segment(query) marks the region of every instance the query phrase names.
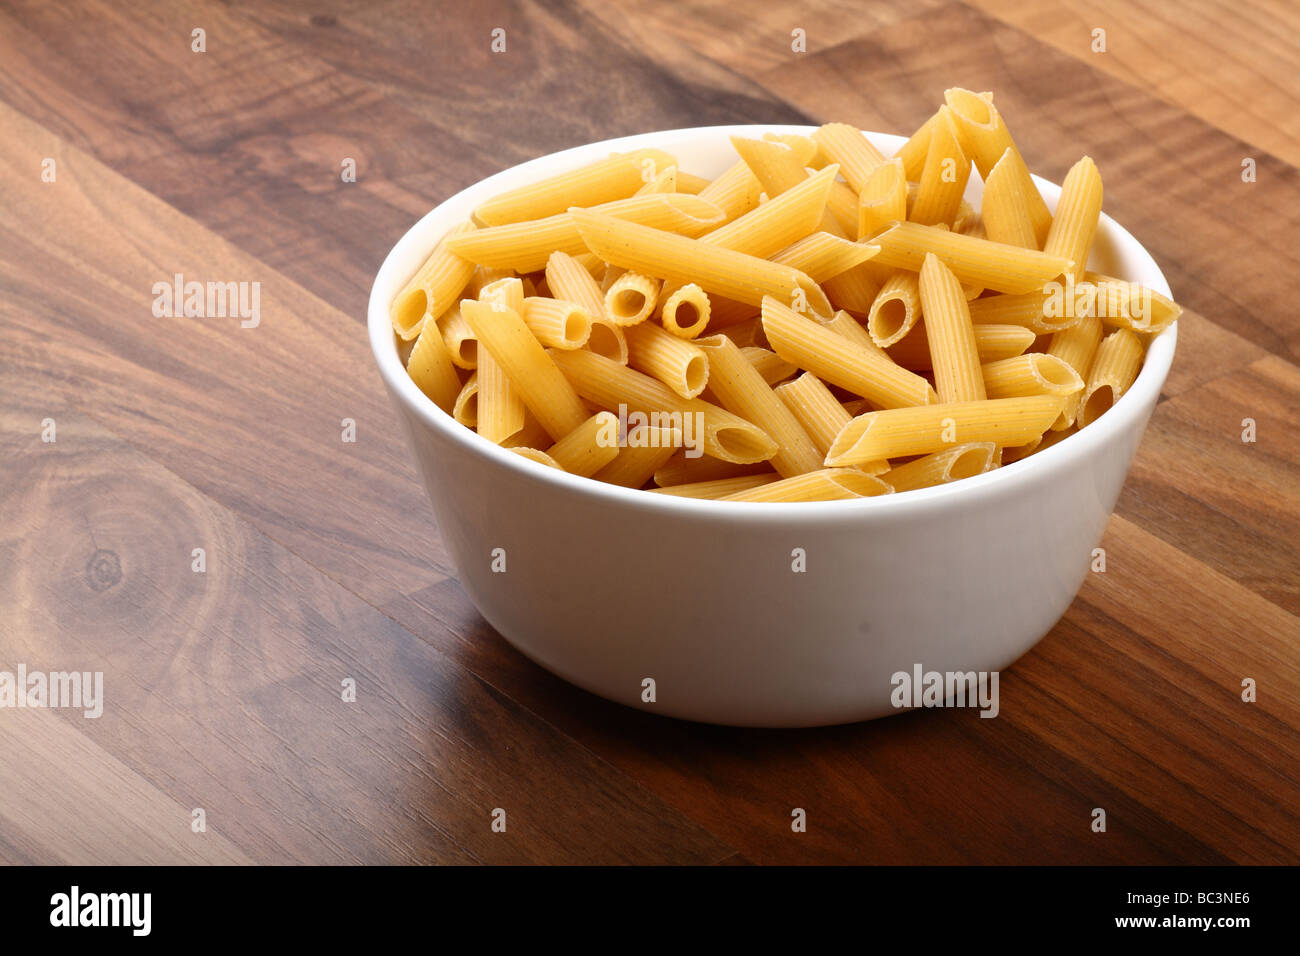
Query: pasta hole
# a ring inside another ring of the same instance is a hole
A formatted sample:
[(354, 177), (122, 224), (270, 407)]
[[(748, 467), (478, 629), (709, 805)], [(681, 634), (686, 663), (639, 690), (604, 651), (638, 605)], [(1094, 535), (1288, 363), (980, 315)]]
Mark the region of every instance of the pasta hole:
[(613, 313), (622, 318), (632, 318), (639, 315), (646, 306), (647, 299), (645, 295), (636, 289), (622, 289), (614, 296), (612, 306)]
[(694, 327), (699, 322), (699, 312), (696, 306), (687, 300), (678, 303), (673, 313), (672, 322), (678, 328), (685, 331)]
[(1046, 360), (1051, 356), (1044, 356), (1044, 360), (1038, 361), (1035, 366), (1036, 370), (1048, 386), (1061, 391), (1077, 390), (1081, 383), (1078, 375), (1064, 360), (1050, 361)]
[(908, 318), (908, 311), (905, 301), (895, 298), (886, 300), (882, 303), (871, 320), (873, 336), (881, 341), (888, 341), (893, 340), (903, 332)]
[(982, 98), (968, 91), (960, 91), (953, 94), (952, 109), (975, 124), (982, 126), (988, 126), (992, 121), (992, 114), (988, 103)]
[(564, 318), (563, 337), (566, 342), (580, 343), (588, 332), (589, 324), (583, 314), (575, 311), (570, 313)]
[(951, 462), (947, 471), (947, 480), (956, 481), (983, 473), (990, 461), (990, 454), (987, 448), (974, 447), (963, 451)]
[(396, 306), (397, 318), (402, 329), (409, 331), (419, 322), (424, 315), (428, 307), (428, 297), (423, 288), (417, 288), (409, 291), (399, 299)]
[(616, 332), (608, 325), (601, 323), (592, 323), (591, 332), (585, 347), (592, 352), (621, 363), (624, 361), (623, 348)]
[(1078, 417), (1081, 424), (1088, 424), (1095, 420), (1112, 407), (1114, 400), (1114, 395), (1112, 387), (1108, 385), (1101, 385), (1089, 395)]
[(707, 359), (701, 355), (696, 355), (688, 361), (685, 371), (685, 383), (688, 397), (693, 397), (699, 394), (703, 389), (708, 379), (708, 366)]

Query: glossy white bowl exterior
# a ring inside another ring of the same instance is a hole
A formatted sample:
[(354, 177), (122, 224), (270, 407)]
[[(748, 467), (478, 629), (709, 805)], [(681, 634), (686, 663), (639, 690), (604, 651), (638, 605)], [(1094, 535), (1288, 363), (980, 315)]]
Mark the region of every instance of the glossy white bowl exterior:
[[(522, 653), (561, 677), (608, 699), (664, 715), (732, 725), (796, 727), (840, 723), (891, 715), (891, 675), (900, 670), (995, 671), (1010, 665), (1054, 626), (1080, 587), (1172, 361), (1176, 327), (1156, 338), (1136, 384), (1110, 411), (1080, 433), (1024, 461), (953, 485), (858, 501), (774, 505), (725, 503), (653, 495), (563, 474), (498, 448), (457, 424), (417, 390), (401, 366), (388, 316), (388, 303), (443, 233), (487, 197), (622, 150), (653, 145), (677, 154), (684, 170), (715, 175), (735, 161), (728, 137), (811, 130), (793, 126), (732, 126), (668, 131), (602, 142), (546, 156), (497, 174), (447, 200), (414, 225), (386, 258), (371, 291), (368, 322), (373, 353), (410, 438), (444, 541), (458, 565), (460, 582), (487, 621)], [(1164, 277), (1138, 241), (1104, 215), (1091, 267), (1169, 293)], [(903, 138), (868, 134), (888, 155)], [(655, 680), (656, 702), (641, 701), (644, 678)], [(792, 571), (792, 551), (806, 553), (806, 573)], [(1039, 180), (1049, 206), (1055, 205), (1059, 187)], [(504, 548), (507, 572), (493, 573), (492, 556)], [(967, 198), (977, 202), (980, 185), (975, 175)]]

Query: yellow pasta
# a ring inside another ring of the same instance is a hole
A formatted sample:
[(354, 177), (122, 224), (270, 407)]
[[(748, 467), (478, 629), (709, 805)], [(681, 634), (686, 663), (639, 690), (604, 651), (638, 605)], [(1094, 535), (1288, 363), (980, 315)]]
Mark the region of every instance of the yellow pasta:
[[(1086, 385), (1089, 373), (1103, 335), (1101, 321), (1094, 316), (1083, 316), (1073, 327), (1053, 334), (1047, 353), (1065, 362), (1079, 375)], [(1083, 398), (1083, 393), (1076, 393), (1066, 403), (1059, 418), (1052, 426), (1054, 431), (1064, 430), (1074, 424)]]
[(729, 497), (734, 494), (778, 481), (779, 477), (774, 471), (761, 474), (732, 477), (713, 480), (678, 484), (651, 489), (652, 493), (663, 495), (717, 500)]
[(1039, 247), (1033, 219), (1030, 213), (1023, 179), (1020, 175), (1014, 147), (1008, 147), (990, 170), (985, 180), (981, 203), (981, 218), (986, 236), (993, 241), (1015, 246), (1035, 249)]
[(699, 195), (711, 182), (707, 179), (678, 169), (676, 173), (676, 188), (678, 192)]
[(837, 164), (845, 179), (855, 193), (860, 193), (873, 172), (885, 162), (885, 158), (857, 128), (844, 123), (829, 123), (821, 127), (811, 135), (823, 154), (833, 163)]
[(934, 125), (937, 121), (938, 112), (936, 112), (900, 147), (895, 156), (903, 165), (907, 179), (916, 182), (921, 178), (928, 152), (929, 140)]
[(426, 322), (416, 340), (408, 357), (406, 367), (409, 375), (422, 392), (445, 411), (453, 411), (461, 386), (454, 364), (436, 323)]
[(581, 348), (587, 344), (592, 332), (592, 318), (589, 312), (578, 304), (547, 297), (532, 296), (525, 298), (522, 316), (526, 324), (543, 346), (565, 349)]
[[(920, 271), (919, 288), (939, 403), (979, 401), (986, 397), (980, 362), (968, 306), (958, 281), (951, 271), (933, 254), (928, 254)], [(939, 136), (940, 124), (931, 138), (933, 143)]]
[[(822, 459), (828, 452), (835, 438), (852, 417), (828, 389), (812, 372), (806, 372), (795, 380), (775, 387), (775, 393), (791, 412), (812, 441)], [(889, 469), (889, 463), (885, 459), (856, 466), (867, 474), (881, 474)]]
[[(558, 251), (573, 255), (587, 250), (571, 214), (567, 211), (544, 219), (519, 222), (476, 230), (448, 239), (446, 245), (451, 252), (469, 261), (491, 267), (508, 268), (523, 273), (544, 269), (551, 253)], [(721, 209), (695, 196), (684, 194), (652, 194), (637, 196), (592, 207), (592, 211), (648, 226), (694, 237), (702, 235), (722, 224), (724, 219)]]
[[(981, 364), (1007, 358), (1024, 353), (1035, 344), (1035, 334), (1030, 330), (1015, 325), (974, 325), (974, 336), (977, 353)], [(902, 367), (914, 371), (932, 371), (932, 358), (926, 328), (922, 323), (887, 350), (889, 357)]]
[(1141, 285), (1088, 271), (1084, 277), (1086, 283), (1093, 287), (1095, 298), (1094, 314), (1109, 328), (1128, 328), (1138, 332), (1157, 333), (1163, 331), (1176, 320), (1183, 309), (1167, 297)]
[(673, 165), (660, 170), (653, 179), (643, 185), (634, 195), (669, 194), (677, 192), (677, 167)]
[(1084, 381), (1071, 366), (1059, 357), (1043, 353), (1029, 353), (985, 364), (981, 368), (987, 398), (1006, 398), (1048, 393), (1060, 395), (1071, 395), (1084, 389)]
[(1004, 325), (1018, 325), (1040, 334), (1056, 332), (1074, 325), (1086, 314), (1091, 313), (1091, 307), (1081, 310), (1074, 307), (1072, 297), (1068, 307), (1063, 285), (1062, 293), (1038, 291), (1016, 295), (999, 295), (983, 297), (971, 302), (969, 307), (973, 323), (977, 325), (995, 324)]
[(744, 162), (740, 160), (698, 193), (699, 198), (709, 202), (722, 210), (727, 221), (737, 218), (759, 205), (760, 185)]
[(408, 341), (416, 337), (426, 314), (439, 315), (452, 305), (474, 275), (474, 264), (452, 252), (448, 244), (457, 237), (473, 231), (473, 224), (463, 223), (450, 230), (390, 304), (389, 314), (395, 331), (402, 340)]
[(811, 371), (823, 380), (858, 394), (883, 407), (895, 407), (926, 404), (935, 401), (935, 392), (925, 379), (895, 365), (889, 358), (849, 340), (813, 320), (798, 314), (782, 303), (770, 297), (763, 301), (763, 330), (773, 351), (798, 367)]
[(722, 500), (754, 502), (800, 502), (846, 500), (894, 493), (893, 488), (880, 478), (852, 468), (826, 468), (724, 495)]
[(926, 253), (933, 253), (951, 269), (961, 283), (1006, 293), (1024, 293), (1042, 289), (1045, 283), (1073, 269), (1073, 260), (1032, 249), (1025, 249), (917, 223), (903, 221), (870, 238), (871, 242), (882, 248), (873, 261), (879, 264), (919, 272)]
[(724, 408), (762, 428), (777, 444), (778, 450), (770, 459), (773, 468), (785, 478), (819, 469), (822, 461), (822, 456), (794, 417), (733, 342), (724, 336), (716, 335), (699, 341), (700, 346), (708, 357), (710, 390)]
[(691, 439), (691, 428), (698, 414), (704, 426), (703, 445), (706, 454), (730, 461), (746, 463), (769, 459), (777, 450), (776, 443), (757, 426), (723, 409), (698, 399), (685, 399), (654, 378), (583, 350), (570, 352), (552, 352), (551, 357), (578, 394), (599, 407), (610, 410), (622, 407), (648, 415), (676, 415), (681, 420), (670, 424), (682, 428), (686, 441)]
[(585, 207), (629, 197), (661, 169), (676, 165), (676, 159), (666, 152), (656, 149), (638, 149), (602, 160), (499, 195), (479, 205), (474, 212), (476, 220), (485, 226), (496, 226), (555, 215), (575, 206)]
[(656, 471), (665, 465), (682, 445), (683, 437), (679, 429), (640, 425), (629, 429), (625, 441), (618, 449), (616, 458), (591, 476), (597, 480), (630, 488), (641, 488), (649, 482)]
[(624, 268), (678, 283), (694, 282), (707, 291), (753, 305), (761, 305), (766, 295), (786, 303), (802, 299), (814, 313), (829, 316), (832, 308), (820, 287), (805, 275), (791, 268), (731, 250), (581, 210), (574, 210), (574, 215), (589, 247), (607, 261)]
[(688, 457), (684, 450), (678, 452), (662, 467), (654, 473), (654, 483), (661, 487), (725, 479), (764, 473), (773, 478), (777, 477), (765, 461), (746, 464), (729, 462), (708, 456)]
[(827, 466), (845, 466), (886, 458), (930, 454), (956, 444), (972, 442), (988, 442), (998, 445), (1022, 445), (1044, 433), (1060, 412), (1064, 398), (1053, 395), (1036, 396), (920, 406), (868, 412), (853, 419), (837, 436), (825, 460)]
[(605, 315), (617, 325), (626, 327), (644, 322), (654, 310), (659, 294), (660, 284), (658, 280), (636, 272), (629, 271), (621, 274), (612, 282), (605, 294)]
[(994, 466), (993, 458), (996, 446), (990, 442), (969, 442), (956, 445), (922, 457), (891, 469), (881, 477), (898, 492), (939, 485), (981, 474)]
[(521, 445), (510, 447), (508, 450), (528, 460), (562, 471), (562, 467), (549, 455), (544, 451), (528, 446)]
[(699, 241), (760, 258), (766, 258), (815, 231), (823, 216), (831, 185), (838, 170), (837, 166), (829, 166), (742, 216), (703, 235)]
[(455, 399), (453, 407), (453, 417), (458, 423), (473, 429), (477, 429), (478, 419), (478, 407), (477, 403), (478, 389), (478, 374), (475, 370), (461, 387)]
[(864, 243), (854, 242), (826, 232), (815, 232), (772, 255), (771, 260), (803, 272), (816, 282), (821, 283), (871, 259), (878, 251), (877, 247)]
[(792, 147), (782, 142), (749, 139), (733, 135), (730, 142), (769, 197), (776, 196), (802, 183), (807, 177), (806, 168), (807, 160), (800, 157)]
[(907, 177), (902, 159), (894, 158), (884, 163), (874, 171), (865, 184), (859, 195), (857, 238), (863, 241), (880, 231), (892, 222), (907, 219)]
[(625, 329), (629, 352), (628, 365), (661, 381), (683, 398), (697, 397), (710, 379), (710, 364), (705, 352), (697, 344), (674, 335), (652, 323), (646, 322)]
[(615, 460), (619, 452), (619, 419), (609, 411), (600, 411), (593, 415), (546, 450), (546, 454), (564, 470), (572, 474), (590, 477)]
[(913, 221), (928, 225), (953, 223), (959, 210), (970, 172), (970, 161), (960, 146), (950, 110), (945, 106), (940, 109), (938, 118), (931, 129), (926, 160), (921, 177), (917, 197), (908, 216)]
[(691, 339), (702, 333), (709, 323), (711, 312), (711, 303), (707, 294), (697, 284), (691, 283), (676, 289), (666, 296), (661, 296), (661, 319), (664, 329), (672, 334), (684, 339)]
[(868, 315), (867, 330), (874, 343), (883, 348), (899, 342), (911, 331), (921, 317), (921, 305), (918, 272), (900, 270), (893, 273), (881, 287), (871, 306)]
[(451, 359), (456, 366), (468, 370), (476, 369), (478, 358), (477, 341), (472, 330), (461, 314), (461, 305), (457, 304), (440, 317), (436, 324), (446, 346)]
[[(585, 421), (588, 415), (577, 394), (546, 351), (528, 329), (522, 318), (511, 309), (467, 299), (461, 306), (461, 313), (483, 348), (492, 354), (522, 399), (554, 439), (561, 439)], [(480, 417), (482, 412), (480, 394)]]
[(493, 355), (486, 349), (479, 357), (477, 373), (477, 430), (480, 435), (497, 444), (501, 444), (524, 427), (524, 402)]
[(1128, 329), (1118, 329), (1105, 337), (1100, 344), (1087, 377), (1086, 389), (1077, 417), (1078, 427), (1085, 427), (1112, 407), (1131, 387), (1140, 369), (1143, 356), (1143, 346), (1135, 333)]
[(1070, 259), (1074, 264), (1071, 277), (1078, 280), (1083, 275), (1098, 224), (1102, 203), (1102, 182), (1096, 166), (1090, 157), (1085, 156), (1070, 169), (1063, 183), (1056, 213), (1043, 246), (1044, 252)]
[(981, 176), (986, 179), (994, 166), (1004, 155), (1008, 149), (1012, 149), (1014, 173), (1021, 181), (1021, 186), (1034, 226), (1038, 247), (1045, 240), (1052, 218), (1011, 136), (990, 96), (986, 97), (958, 88), (945, 91), (945, 100), (952, 113), (965, 153), (972, 158)]
[(795, 374), (798, 370), (795, 366), (766, 348), (755, 346), (740, 346), (740, 352), (759, 374), (767, 384), (774, 386)]
[(852, 315), (840, 309), (832, 318), (823, 324), (828, 328), (861, 347), (876, 353), (882, 357), (888, 359), (887, 355), (872, 339), (864, 327)]

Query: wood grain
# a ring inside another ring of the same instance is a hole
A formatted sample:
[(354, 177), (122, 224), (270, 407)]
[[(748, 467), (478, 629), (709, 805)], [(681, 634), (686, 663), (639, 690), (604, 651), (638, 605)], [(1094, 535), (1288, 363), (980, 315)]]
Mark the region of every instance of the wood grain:
[[(60, 712), (0, 712), (0, 764), (19, 769), (0, 795), (0, 860), (8, 862), (1300, 863), (1300, 546), (1300, 320), (1290, 307), (1300, 294), (1300, 200), (1289, 11), (1198, 2), (1176, 18), (1153, 0), (1128, 9), (1099, 0), (1069, 13), (1053, 0), (857, 4), (597, 3), (590, 0), (462, 5), (186, 2), (173, 4), (11, 3), (0, 11), (0, 517), (0, 667), (103, 669), (110, 704), (98, 721)], [(590, 697), (524, 660), (481, 620), (458, 585), (369, 355), (362, 323), (373, 271), (399, 235), (439, 200), (499, 169), (558, 148), (649, 129), (722, 123), (843, 121), (903, 132), (925, 119), (950, 85), (994, 90), (1032, 168), (1055, 180), (1085, 151), (1104, 171), (1107, 209), (1152, 250), (1185, 305), (1177, 359), (1105, 538), (1107, 572), (1091, 575), (1065, 619), (1002, 678), (1000, 719), (942, 710), (814, 732), (743, 731), (662, 720)], [(191, 279), (260, 282), (262, 320), (154, 318), (151, 287), (179, 272)], [(1076, 28), (1105, 16), (1111, 54), (1083, 54)], [(1240, 181), (1242, 157), (1259, 160), (1257, 183)], [(209, 832), (191, 833), (190, 810), (205, 807)], [(340, 700), (342, 677), (358, 679), (357, 703)], [(491, 833), (489, 813), (506, 807), (508, 832)], [(507, 29), (507, 53), (490, 52), (492, 28)], [(190, 30), (207, 30), (207, 53), (190, 52)], [(39, 441), (44, 417), (58, 421), (58, 442)], [(190, 571), (192, 548), (207, 549), (207, 573)], [(808, 833), (791, 833), (794, 807), (808, 811)], [(343, 158), (357, 159), (358, 182), (340, 180)], [(1108, 811), (1106, 834), (1089, 829), (1096, 806)], [(1242, 679), (1257, 681), (1258, 702), (1241, 701)], [(40, 181), (43, 158), (56, 159), (57, 181)], [(1256, 420), (1257, 442), (1241, 442), (1242, 419)], [(342, 419), (356, 421), (357, 442), (342, 441)], [(793, 29), (806, 30), (806, 53), (791, 49)]]

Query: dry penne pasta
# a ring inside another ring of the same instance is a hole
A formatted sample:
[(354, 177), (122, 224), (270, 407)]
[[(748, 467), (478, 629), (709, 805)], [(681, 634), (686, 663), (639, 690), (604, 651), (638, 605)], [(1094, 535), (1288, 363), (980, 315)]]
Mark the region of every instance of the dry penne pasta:
[(711, 315), (711, 299), (697, 284), (691, 283), (679, 287), (666, 296), (661, 296), (662, 303), (660, 313), (664, 329), (684, 339), (691, 339), (702, 333), (709, 323)]
[[(986, 397), (979, 356), (968, 306), (957, 279), (949, 269), (932, 254), (928, 254), (920, 272), (919, 287), (938, 400), (942, 403), (979, 401)], [(932, 136), (932, 143), (939, 136), (940, 124)]]
[(821, 468), (822, 457), (797, 420), (732, 341), (719, 334), (699, 341), (700, 346), (708, 357), (710, 390), (724, 408), (762, 428), (777, 444), (779, 449), (770, 459), (773, 468), (785, 478)]
[(698, 344), (674, 335), (655, 324), (646, 322), (625, 329), (629, 352), (628, 365), (661, 381), (683, 398), (693, 398), (699, 395), (711, 377), (709, 360)]
[(1118, 329), (1105, 337), (1100, 344), (1088, 375), (1082, 402), (1077, 415), (1077, 425), (1085, 427), (1109, 409), (1124, 395), (1135, 380), (1142, 363), (1143, 347), (1136, 334), (1128, 329)]
[(774, 297), (783, 302), (802, 299), (813, 312), (829, 316), (832, 309), (822, 289), (797, 270), (742, 253), (596, 214), (575, 210), (574, 214), (589, 248), (613, 264), (665, 280), (681, 283), (695, 282), (707, 291), (753, 305), (761, 305), (765, 296)]
[(493, 226), (543, 218), (561, 213), (574, 206), (587, 207), (631, 196), (645, 183), (652, 180), (659, 169), (677, 165), (675, 157), (656, 149), (640, 149), (612, 156), (607, 159), (499, 195), (479, 205), (474, 212), (475, 217), (482, 225)]
[(827, 466), (845, 466), (886, 458), (930, 454), (953, 444), (972, 442), (990, 442), (997, 445), (1021, 445), (1044, 433), (1060, 412), (1064, 399), (1055, 395), (1034, 396), (909, 407), (869, 412), (855, 418), (839, 433), (825, 459)]
[(723, 500), (755, 502), (798, 502), (844, 500), (890, 494), (895, 490), (882, 479), (853, 468), (825, 468), (820, 470), (760, 485), (726, 495)]
[[(952, 88), (922, 126), (888, 159), (855, 126), (830, 122), (810, 132), (730, 138), (736, 159), (710, 179), (683, 168), (671, 152), (653, 148), (630, 150), (489, 199), (445, 235), (388, 304), (399, 356), (416, 387), (458, 423), (522, 457), (572, 475), (674, 497), (769, 503), (843, 500), (950, 484), (1033, 457), (1101, 417), (1138, 380), (1147, 345), (1177, 320), (1181, 307), (1150, 289), (1086, 269), (1095, 242), (1104, 261), (1101, 176), (1086, 155), (1069, 170), (1053, 217), (989, 93)], [(973, 166), (984, 182), (978, 204), (964, 198)]]
[(877, 264), (919, 272), (926, 254), (933, 253), (948, 266), (962, 283), (1006, 293), (1025, 293), (1043, 288), (1044, 284), (1073, 269), (1073, 260), (1032, 249), (1025, 249), (913, 222), (901, 222), (870, 238), (871, 243), (881, 247), (874, 260)]
[(433, 251), (390, 304), (389, 314), (394, 330), (401, 339), (409, 341), (417, 336), (426, 314), (439, 315), (451, 306), (468, 284), (475, 271), (474, 264), (452, 252), (448, 245), (457, 237), (472, 232), (473, 226), (467, 222), (452, 229), (438, 244)]
[(881, 477), (898, 492), (939, 485), (981, 474), (993, 467), (993, 458), (996, 446), (991, 442), (969, 442), (952, 446), (890, 469)]

